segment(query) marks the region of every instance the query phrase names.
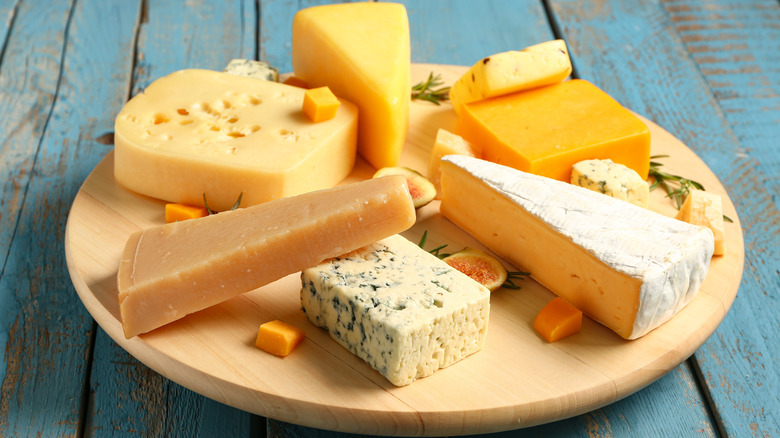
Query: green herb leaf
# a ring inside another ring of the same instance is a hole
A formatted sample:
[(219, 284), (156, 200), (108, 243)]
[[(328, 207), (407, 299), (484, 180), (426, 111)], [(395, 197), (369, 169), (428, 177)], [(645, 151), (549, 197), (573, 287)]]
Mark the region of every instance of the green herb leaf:
[(427, 80), (421, 82), (412, 86), (411, 99), (425, 100), (440, 106), (441, 102), (449, 99), (449, 93), (450, 87), (441, 87), (437, 89), (434, 87), (438, 87), (444, 83), (441, 77), (441, 75), (430, 72)]

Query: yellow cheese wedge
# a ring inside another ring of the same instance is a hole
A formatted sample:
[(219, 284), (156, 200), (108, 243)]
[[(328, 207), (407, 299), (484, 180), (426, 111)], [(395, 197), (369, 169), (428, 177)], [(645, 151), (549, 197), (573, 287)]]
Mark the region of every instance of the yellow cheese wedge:
[(714, 255), (724, 255), (726, 251), (725, 244), (725, 234), (722, 203), (721, 195), (699, 190), (692, 189), (675, 218), (692, 224), (703, 226), (709, 228), (713, 233), (715, 240), (715, 244)]
[(455, 132), (467, 140), (480, 146), (482, 159), (569, 183), (573, 164), (588, 159), (609, 159), (635, 170), (642, 179), (647, 179), (649, 169), (650, 137), (649, 129), (644, 123), (607, 94), (586, 80), (571, 80), (552, 85), (510, 94), (465, 105), (459, 116)]
[(360, 110), (358, 151), (375, 169), (397, 166), (408, 129), (411, 88), (410, 79), (410, 53), (409, 26), (405, 6), (394, 3), (358, 2), (310, 7), (296, 13), (293, 23), (292, 48), (292, 63), (295, 77), (304, 81), (311, 87), (329, 86), (335, 94), (356, 104)]
[(451, 86), (449, 97), (455, 111), (459, 113), (462, 106), (467, 103), (542, 86), (557, 83), (567, 78), (571, 74), (572, 68), (567, 48), (564, 40), (554, 40), (527, 47), (523, 50), (498, 53), (482, 59), (476, 63)]
[(465, 140), (463, 138), (444, 129), (438, 129), (433, 148), (429, 156), (428, 173), (428, 178), (434, 185), (437, 191), (437, 198), (440, 197), (440, 179), (441, 175), (440, 166), (441, 157), (452, 154), (479, 157), (479, 152), (476, 146)]
[(249, 206), (288, 196), (334, 186), (350, 173), (354, 164), (357, 133), (357, 108), (343, 100), (334, 118), (320, 123), (311, 122), (301, 111), (306, 90), (265, 80), (206, 70), (182, 70), (159, 79), (129, 101), (115, 119), (115, 177), (118, 183), (138, 193), (172, 202), (204, 206), (204, 194), (210, 208), (216, 212), (230, 209), (242, 193), (242, 206)]
[(407, 229), (414, 224), (416, 216), (405, 178), (401, 176), (390, 176), (286, 198), (238, 210), (225, 212), (194, 220), (171, 223), (140, 231), (131, 235), (124, 250), (118, 272), (118, 283), (120, 310), (125, 336), (129, 338), (144, 333), (240, 294), (262, 286), (290, 274)]

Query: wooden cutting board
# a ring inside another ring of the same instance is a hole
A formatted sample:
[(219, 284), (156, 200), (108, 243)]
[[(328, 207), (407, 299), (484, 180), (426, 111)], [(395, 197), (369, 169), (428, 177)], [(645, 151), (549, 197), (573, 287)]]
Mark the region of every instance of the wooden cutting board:
[[(87, 309), (107, 334), (137, 359), (173, 381), (220, 402), (267, 417), (312, 427), (349, 432), (389, 435), (436, 435), (482, 433), (520, 428), (573, 416), (607, 405), (650, 384), (690, 356), (714, 332), (736, 296), (742, 274), (744, 249), (740, 224), (732, 202), (714, 174), (690, 149), (657, 125), (645, 120), (652, 132), (652, 154), (669, 154), (663, 161), (665, 170), (699, 181), (708, 191), (723, 194), (724, 213), (734, 221), (726, 224), (727, 255), (714, 258), (707, 277), (695, 299), (672, 320), (639, 340), (625, 341), (611, 331), (586, 318), (581, 333), (550, 345), (533, 332), (532, 319), (554, 295), (530, 279), (521, 281), (521, 290), (500, 289), (491, 296), (491, 319), (485, 349), (454, 365), (399, 389), (331, 339), (327, 333), (311, 324), (300, 310), (298, 273), (131, 340), (124, 339), (119, 318), (116, 278), (120, 255), (129, 233), (164, 222), (164, 202), (132, 193), (117, 185), (113, 177), (113, 154), (109, 154), (87, 178), (75, 199), (68, 220), (65, 241), (66, 259), (75, 289)], [(438, 128), (453, 130), (456, 118), (450, 104), (412, 103), (410, 130), (401, 165), (424, 171)], [(427, 230), (427, 249), (447, 243), (449, 252), (468, 246), (486, 249), (438, 213), (438, 200), (419, 210), (416, 226), (402, 234), (416, 243)], [(306, 340), (287, 358), (277, 358), (253, 347), (259, 324), (278, 318), (306, 330)], [(426, 78), (429, 72), (440, 73), (449, 85), (465, 71), (466, 67), (423, 64), (413, 65), (413, 84)], [(659, 189), (651, 193), (651, 209), (672, 216), (677, 210)], [(360, 160), (347, 182), (369, 178), (375, 170)]]

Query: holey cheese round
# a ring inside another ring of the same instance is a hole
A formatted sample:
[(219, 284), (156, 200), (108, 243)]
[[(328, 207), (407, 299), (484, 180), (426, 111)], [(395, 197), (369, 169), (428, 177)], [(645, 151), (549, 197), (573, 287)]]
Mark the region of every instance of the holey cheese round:
[(335, 118), (315, 124), (301, 111), (305, 90), (284, 84), (209, 70), (188, 69), (176, 72), (155, 81), (128, 102), (115, 119), (115, 179), (122, 185), (138, 193), (168, 201), (203, 206), (205, 197), (211, 209), (219, 211), (230, 209), (241, 195), (241, 206), (248, 206), (336, 185), (351, 172), (354, 165), (357, 133), (357, 108), (343, 99)]

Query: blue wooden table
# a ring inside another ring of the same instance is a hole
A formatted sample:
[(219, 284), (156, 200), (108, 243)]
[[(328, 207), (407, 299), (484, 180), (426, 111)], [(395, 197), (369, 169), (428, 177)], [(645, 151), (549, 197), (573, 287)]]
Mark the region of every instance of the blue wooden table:
[[(0, 0), (0, 436), (202, 436), (339, 437), (347, 434), (315, 430), (262, 418), (205, 398), (162, 377), (124, 352), (96, 325), (75, 294), (65, 263), (63, 237), (67, 214), (80, 185), (96, 164), (112, 149), (113, 119), (126, 100), (158, 77), (187, 66), (221, 70), (231, 58), (264, 59), (290, 72), (291, 20), (297, 9), (322, 2), (314, 0), (247, 0), (166, 2), (153, 0)], [(628, 107), (659, 124), (693, 149), (719, 177), (737, 208), (744, 234), (746, 255), (743, 278), (734, 305), (715, 333), (686, 361), (651, 385), (620, 401), (590, 413), (533, 428), (490, 435), (504, 436), (780, 436), (780, 178), (780, 5), (777, 0), (489, 0), (408, 0), (413, 62), (470, 65), (483, 56), (556, 38), (568, 41), (576, 76), (592, 81)]]

